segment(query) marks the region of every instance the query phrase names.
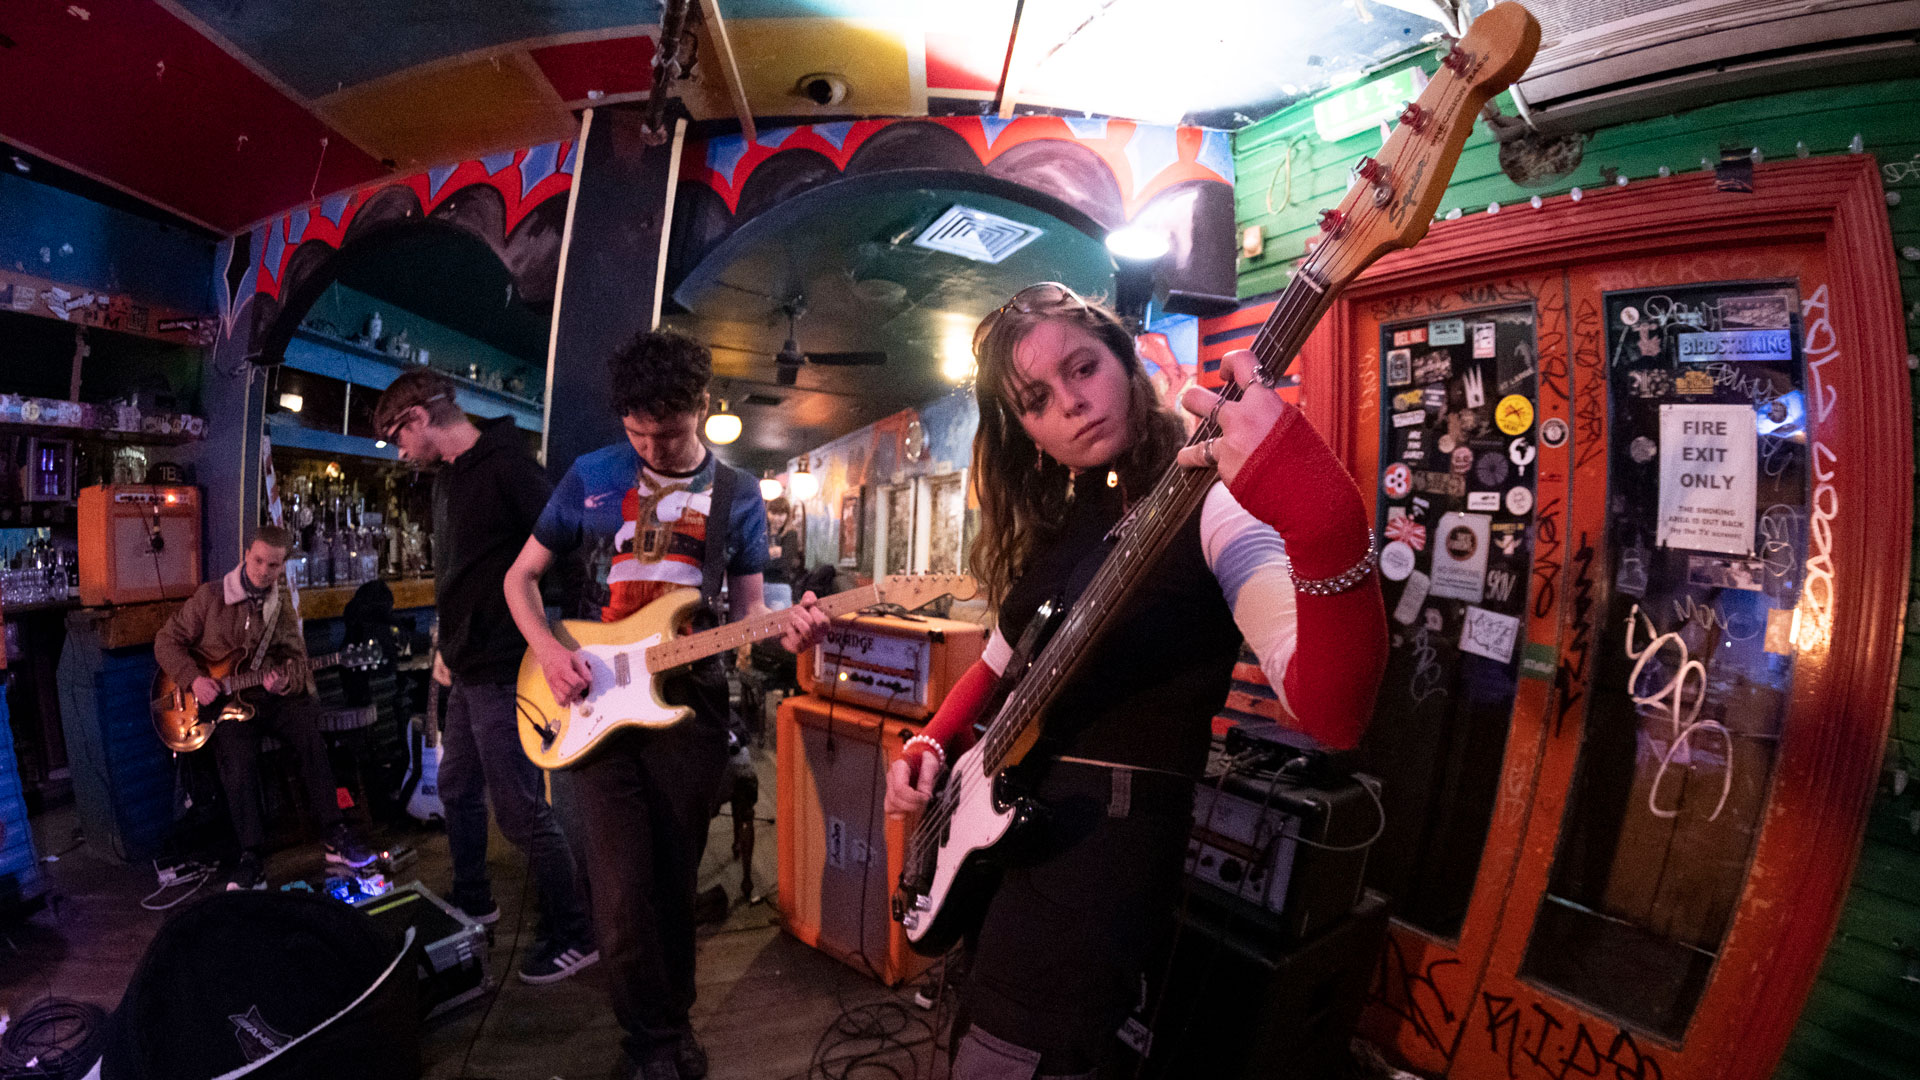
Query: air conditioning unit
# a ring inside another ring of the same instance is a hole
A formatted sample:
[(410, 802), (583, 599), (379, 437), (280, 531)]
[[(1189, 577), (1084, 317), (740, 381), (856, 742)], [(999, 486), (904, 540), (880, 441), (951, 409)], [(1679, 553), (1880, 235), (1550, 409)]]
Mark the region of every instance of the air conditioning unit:
[(1718, 101), (1820, 85), (1901, 77), (1920, 73), (1920, 0), (1556, 0), (1525, 0), (1543, 26), (1542, 47), (1527, 74), (1515, 87), (1540, 130), (1549, 134), (1587, 130)]

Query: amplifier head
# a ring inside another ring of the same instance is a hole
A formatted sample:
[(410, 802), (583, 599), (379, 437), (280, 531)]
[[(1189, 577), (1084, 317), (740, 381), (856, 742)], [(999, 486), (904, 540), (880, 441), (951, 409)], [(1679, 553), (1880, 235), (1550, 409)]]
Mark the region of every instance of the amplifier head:
[(984, 626), (949, 619), (891, 616), (862, 616), (835, 620), (820, 643), (798, 660), (798, 680), (805, 690), (820, 697), (843, 701), (897, 716), (919, 719), (933, 715), (954, 683), (982, 653), (987, 635)]

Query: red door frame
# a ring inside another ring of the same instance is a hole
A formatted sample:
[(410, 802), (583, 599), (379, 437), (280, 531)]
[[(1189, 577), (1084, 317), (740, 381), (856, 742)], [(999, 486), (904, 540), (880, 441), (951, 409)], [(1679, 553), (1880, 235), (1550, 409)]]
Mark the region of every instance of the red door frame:
[[(1676, 1049), (1634, 1032), (1638, 1048), (1659, 1054), (1658, 1069), (1628, 1075), (1744, 1080), (1769, 1076), (1792, 1031), (1831, 938), (1861, 844), (1892, 709), (1911, 553), (1913, 431), (1902, 309), (1878, 169), (1870, 155), (1849, 156), (1757, 166), (1752, 194), (1719, 193), (1706, 173), (1637, 182), (1583, 199), (1555, 198), (1542, 207), (1437, 224), (1419, 247), (1384, 258), (1344, 293), (1299, 358), (1307, 411), (1373, 496), (1379, 398), (1377, 344), (1361, 331), (1411, 294), (1433, 297), (1479, 283), (1565, 275), (1587, 265), (1645, 258), (1677, 270), (1692, 256), (1790, 244), (1819, 248), (1826, 280), (1804, 284), (1813, 494), (1808, 565), (1791, 712), (1778, 753), (1767, 813), (1737, 914), (1685, 1042)], [(1502, 770), (1501, 793), (1465, 926), (1456, 945), (1395, 924), (1392, 949), (1421, 1018), (1376, 999), (1362, 1027), (1416, 1067), (1466, 1076), (1499, 1075), (1484, 1052), (1457, 1058), (1469, 1033), (1493, 1040), (1496, 1014), (1480, 992), (1488, 961), (1512, 974), (1557, 840), (1581, 724), (1547, 732), (1524, 683)], [(1592, 1067), (1614, 1066), (1620, 1027), (1534, 985), (1525, 993), (1575, 1016), (1594, 1045)], [(1567, 643), (1598, 637), (1591, 618), (1560, 602), (1557, 629), (1531, 620), (1528, 634), (1552, 634), (1564, 672), (1579, 662)], [(1581, 383), (1580, 327), (1571, 327), (1575, 384)], [(1605, 491), (1583, 474), (1581, 497), (1590, 504)], [(1528, 801), (1525, 814), (1503, 809), (1516, 795)], [(1543, 461), (1539, 497), (1545, 504), (1549, 478)], [(1552, 402), (1543, 378), (1542, 409), (1569, 405)]]

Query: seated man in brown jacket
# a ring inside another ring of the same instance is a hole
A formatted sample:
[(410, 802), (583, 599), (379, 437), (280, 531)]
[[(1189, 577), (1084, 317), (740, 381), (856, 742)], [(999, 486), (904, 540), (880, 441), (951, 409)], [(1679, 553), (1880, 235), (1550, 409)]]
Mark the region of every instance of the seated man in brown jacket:
[(178, 686), (189, 686), (201, 704), (210, 704), (222, 694), (220, 684), (208, 674), (207, 664), (238, 656), (236, 671), (266, 670), (262, 684), (267, 693), (256, 702), (257, 714), (245, 723), (220, 723), (210, 737), (241, 853), (226, 887), (230, 890), (266, 888), (261, 856), (265, 835), (261, 817), (258, 757), (261, 735), (271, 733), (293, 751), (311, 816), (324, 828), (326, 861), (356, 868), (368, 865), (376, 858), (343, 820), (337, 800), (335, 781), (317, 725), (318, 710), (307, 670), (305, 644), (284, 577), (285, 564), (294, 539), (285, 528), (265, 524), (254, 531), (241, 564), (215, 582), (203, 583), (162, 628), (155, 639), (155, 658)]

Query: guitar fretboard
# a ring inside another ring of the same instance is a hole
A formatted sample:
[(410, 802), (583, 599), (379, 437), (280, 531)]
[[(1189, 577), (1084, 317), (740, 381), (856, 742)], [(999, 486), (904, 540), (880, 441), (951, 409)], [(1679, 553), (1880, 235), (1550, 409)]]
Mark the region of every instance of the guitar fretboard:
[[(262, 668), (228, 676), (223, 682), (226, 693), (236, 693), (263, 685), (266, 675), (273, 671), (287, 669), (291, 672), (299, 670), (300, 664), (290, 665), (268, 665)], [(306, 671), (315, 671), (340, 664), (344, 651), (309, 658), (304, 665)]]
[[(645, 650), (645, 665), (650, 674), (658, 674), (713, 655), (779, 635), (785, 627), (786, 613), (781, 610), (768, 612), (706, 631), (669, 640)], [(878, 585), (867, 585), (818, 600), (818, 609), (832, 619), (879, 603), (880, 591)], [(622, 655), (632, 657), (642, 650), (632, 650)]]

